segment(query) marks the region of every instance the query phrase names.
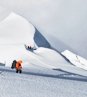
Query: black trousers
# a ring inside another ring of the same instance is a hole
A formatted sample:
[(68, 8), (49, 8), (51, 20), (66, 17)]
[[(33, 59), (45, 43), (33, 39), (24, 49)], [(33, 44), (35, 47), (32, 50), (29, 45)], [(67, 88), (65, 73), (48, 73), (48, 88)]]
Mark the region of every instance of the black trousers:
[(22, 70), (20, 69), (16, 69), (16, 73), (22, 73)]

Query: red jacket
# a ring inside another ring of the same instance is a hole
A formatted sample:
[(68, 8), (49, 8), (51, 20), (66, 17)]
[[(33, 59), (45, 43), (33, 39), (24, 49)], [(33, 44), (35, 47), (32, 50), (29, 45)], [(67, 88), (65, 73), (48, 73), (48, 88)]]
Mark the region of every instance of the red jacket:
[(22, 70), (21, 62), (19, 60), (16, 64), (16, 69), (20, 70), (21, 68)]

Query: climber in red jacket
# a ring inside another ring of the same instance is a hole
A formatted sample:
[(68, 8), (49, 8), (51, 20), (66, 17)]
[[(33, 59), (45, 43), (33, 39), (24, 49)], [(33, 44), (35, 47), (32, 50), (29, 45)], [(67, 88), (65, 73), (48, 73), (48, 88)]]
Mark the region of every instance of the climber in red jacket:
[(22, 60), (18, 60), (20, 61), (17, 61), (16, 66), (16, 73), (19, 73), (17, 72), (22, 73), (22, 67), (21, 63), (22, 65)]

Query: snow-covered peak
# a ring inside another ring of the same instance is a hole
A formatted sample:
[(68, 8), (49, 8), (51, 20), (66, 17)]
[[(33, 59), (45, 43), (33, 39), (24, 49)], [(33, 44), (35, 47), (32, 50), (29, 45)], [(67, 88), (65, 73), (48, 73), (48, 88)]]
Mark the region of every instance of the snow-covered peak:
[(87, 60), (84, 58), (68, 50), (66, 50), (62, 52), (62, 55), (66, 57), (72, 64), (83, 69), (87, 70)]
[(17, 15), (17, 14), (12, 12), (11, 14), (10, 12), (10, 15), (6, 17), (3, 21), (0, 22), (0, 44), (25, 44), (34, 45), (33, 36), (34, 38), (35, 29), (32, 24), (27, 21), (26, 19), (21, 16)]

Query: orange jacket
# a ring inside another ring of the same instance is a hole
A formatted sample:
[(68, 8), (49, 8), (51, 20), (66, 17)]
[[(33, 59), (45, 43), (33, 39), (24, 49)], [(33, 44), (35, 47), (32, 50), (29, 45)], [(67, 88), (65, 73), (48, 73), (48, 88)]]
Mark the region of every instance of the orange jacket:
[(16, 64), (16, 69), (22, 69), (21, 62), (19, 60)]

